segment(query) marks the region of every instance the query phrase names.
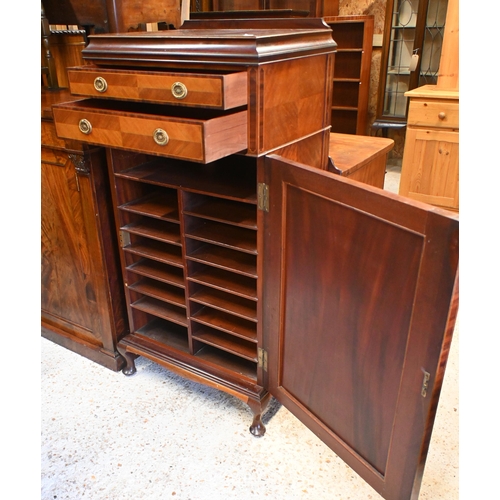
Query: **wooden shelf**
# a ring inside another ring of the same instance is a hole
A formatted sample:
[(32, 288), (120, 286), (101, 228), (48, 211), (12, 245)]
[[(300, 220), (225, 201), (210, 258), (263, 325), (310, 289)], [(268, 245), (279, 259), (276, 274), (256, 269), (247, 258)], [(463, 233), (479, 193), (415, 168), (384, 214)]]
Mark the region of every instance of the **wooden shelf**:
[(187, 280), (205, 285), (252, 300), (257, 300), (256, 285), (256, 280), (245, 276), (239, 275), (220, 269), (209, 266), (207, 266), (202, 269), (195, 272), (189, 276)]
[(230, 226), (216, 222), (211, 222), (205, 221), (186, 232), (186, 237), (192, 238), (198, 240), (236, 250), (256, 255), (257, 253), (257, 235), (256, 231)]
[(232, 314), (253, 322), (257, 322), (256, 302), (231, 294), (211, 288), (204, 288), (191, 295), (190, 299), (194, 302), (209, 306)]
[(186, 259), (196, 262), (204, 263), (216, 267), (253, 278), (257, 278), (256, 260), (256, 256), (222, 247), (210, 244), (206, 244), (186, 255)]
[(208, 307), (204, 307), (191, 316), (191, 319), (199, 323), (212, 327), (216, 329), (252, 342), (257, 342), (256, 327), (255, 323), (242, 319), (230, 314), (214, 309)]
[(184, 308), (186, 307), (185, 300), (185, 294), (183, 289), (178, 287), (166, 284), (150, 278), (144, 278), (132, 284), (129, 284), (128, 289), (134, 291), (175, 305)]
[(193, 335), (193, 338), (199, 341), (225, 351), (253, 362), (257, 362), (257, 347), (255, 343), (250, 343), (237, 337), (227, 335), (219, 331), (201, 325)]
[(132, 213), (154, 217), (167, 221), (179, 223), (179, 219), (178, 204), (176, 192), (162, 191), (152, 193), (149, 195), (139, 199), (131, 201), (119, 207), (122, 210), (128, 211)]
[(170, 347), (185, 353), (189, 353), (189, 348), (187, 330), (185, 327), (159, 319), (155, 319), (133, 332), (137, 335), (144, 337), (164, 346)]
[(176, 160), (158, 159), (115, 173), (116, 177), (174, 188), (182, 186), (183, 190), (214, 195), (232, 200), (241, 201), (253, 204), (257, 204), (256, 189), (256, 167), (251, 158), (240, 156), (232, 156), (206, 165), (190, 164), (188, 169), (184, 162)]
[(185, 311), (184, 309), (167, 303), (160, 300), (145, 296), (136, 301), (131, 304), (131, 307), (154, 316), (171, 321), (177, 324), (187, 327), (188, 323)]
[(185, 287), (183, 270), (177, 267), (172, 267), (159, 262), (152, 261), (147, 259), (141, 259), (141, 260), (130, 265), (126, 269), (131, 272), (158, 280), (180, 287)]
[(180, 236), (180, 230), (178, 225), (166, 222), (143, 218), (139, 221), (121, 227), (120, 229), (127, 232), (137, 235), (176, 245), (181, 245)]
[(192, 215), (197, 217), (225, 223), (250, 229), (257, 230), (256, 215), (256, 206), (227, 200), (215, 198), (209, 198), (203, 203), (191, 209), (183, 211), (185, 215)]
[(180, 267), (183, 267), (182, 254), (182, 249), (179, 247), (164, 244), (158, 241), (152, 240), (141, 240), (143, 241), (133, 243), (124, 247), (123, 251), (143, 257), (153, 259), (165, 263)]

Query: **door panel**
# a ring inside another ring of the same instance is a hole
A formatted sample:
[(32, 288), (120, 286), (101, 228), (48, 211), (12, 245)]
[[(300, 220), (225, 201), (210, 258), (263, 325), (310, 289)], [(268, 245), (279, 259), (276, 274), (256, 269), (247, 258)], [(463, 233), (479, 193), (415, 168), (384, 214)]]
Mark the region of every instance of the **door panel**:
[[(403, 500), (418, 493), (449, 345), (456, 306), (452, 304), (457, 263), (458, 219), (452, 214), (338, 177), (274, 157), (266, 158), (265, 175), (270, 191), (270, 211), (265, 215), (264, 266), (264, 327), (268, 352), (270, 392), (386, 498)], [(421, 386), (427, 373), (429, 377), (424, 397)]]

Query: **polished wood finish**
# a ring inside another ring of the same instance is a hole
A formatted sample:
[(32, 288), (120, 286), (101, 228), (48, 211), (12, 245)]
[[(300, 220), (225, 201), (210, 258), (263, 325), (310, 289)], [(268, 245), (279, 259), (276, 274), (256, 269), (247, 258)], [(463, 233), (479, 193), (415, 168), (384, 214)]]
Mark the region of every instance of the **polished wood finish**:
[[(77, 140), (91, 144), (128, 149), (132, 149), (137, 151), (193, 161), (208, 162), (245, 150), (247, 146), (247, 111), (242, 111), (227, 114), (199, 113), (191, 113), (179, 110), (175, 113), (168, 114), (168, 110), (155, 105), (148, 107), (143, 103), (140, 107), (134, 106), (118, 107), (114, 104), (106, 103), (96, 100), (86, 100), (74, 103), (61, 104), (53, 110), (57, 121), (57, 132), (60, 137)], [(83, 132), (80, 125), (83, 119), (90, 124), (92, 130)], [(168, 138), (165, 144), (157, 142), (157, 130)], [(228, 137), (228, 129), (232, 133)]]
[(406, 135), (399, 192), (402, 195), (451, 210), (459, 210), (459, 97), (458, 90), (450, 90), (442, 89), (435, 85), (429, 85), (414, 90), (407, 93), (410, 99), (410, 105), (408, 117), (408, 126)]
[[(73, 68), (68, 71), (70, 83), (70, 90), (72, 94), (88, 97), (103, 97), (110, 99), (196, 106), (205, 108), (225, 110), (247, 105), (247, 72), (224, 74), (199, 74), (174, 72), (170, 73), (164, 73), (140, 71), (121, 71), (90, 67), (88, 68)], [(175, 90), (176, 86), (184, 89), (185, 94), (176, 95)], [(96, 86), (96, 79), (100, 79), (105, 87)]]
[(331, 164), (328, 170), (339, 174), (350, 179), (365, 183), (376, 187), (383, 188), (385, 178), (387, 158), (388, 154), (395, 144), (392, 139), (378, 137), (364, 136), (355, 136), (348, 134), (341, 134), (331, 133), (329, 143), (329, 155), (331, 160)]
[(364, 16), (328, 16), (323, 19), (331, 27), (333, 37), (337, 45), (337, 50), (334, 72), (331, 119), (331, 132), (364, 135), (368, 134), (367, 116), (372, 58), (372, 49), (374, 25), (374, 18), (371, 14)]
[[(329, 116), (335, 47), (329, 28), (319, 20), (307, 19), (265, 20), (194, 22), (174, 35), (93, 36), (86, 56), (89, 63), (111, 70), (173, 72), (247, 72), (247, 150), (206, 163), (144, 153), (129, 142), (117, 146), (111, 137), (104, 138), (130, 332), (117, 343), (126, 364), (123, 373), (133, 375), (137, 356), (146, 357), (187, 378), (223, 390), (248, 403), (254, 415), (249, 432), (260, 437), (265, 431), (261, 416), (272, 393), (388, 500), (408, 500), (417, 496), (456, 313), (458, 225), (455, 215), (327, 172), (330, 133)], [(91, 107), (109, 117), (109, 109), (134, 122), (131, 107), (144, 114), (148, 104), (95, 98)], [(175, 114), (180, 108), (203, 115), (204, 109), (182, 105), (167, 106)], [(352, 174), (363, 160), (378, 153), (364, 154), (352, 163)], [(392, 143), (383, 142), (377, 150), (380, 157)], [(64, 112), (67, 106), (56, 106), (55, 110)]]
[(122, 368), (123, 361), (116, 348), (116, 343), (127, 331), (124, 300), (119, 277), (116, 249), (112, 228), (114, 224), (109, 204), (109, 187), (103, 150), (84, 149), (80, 144), (75, 144), (69, 149), (63, 140), (57, 137), (50, 105), (61, 101), (74, 99), (66, 92), (42, 91), (41, 158), (41, 193), (42, 225), (41, 234), (42, 274), (41, 279), (42, 335), (47, 338), (116, 371)]
[(264, 263), (264, 330), (268, 349), (269, 391), (311, 429), (385, 498), (391, 500), (417, 498), (457, 309), (458, 219), (450, 213), (422, 204), (402, 203), (402, 199), (342, 178), (272, 156), (266, 159), (263, 176), (270, 189), (271, 206), (264, 225), (266, 256)]
[[(126, 361), (125, 374), (135, 373), (135, 356), (142, 355), (192, 379), (217, 387), (247, 402), (255, 414), (250, 431), (257, 436), (266, 432), (260, 417), (270, 395), (264, 385), (264, 365), (259, 354), (262, 344), (259, 272), (260, 263), (256, 161), (270, 151), (279, 151), (288, 157), (306, 159), (304, 152), (315, 151), (311, 158), (317, 168), (328, 168), (329, 103), (335, 45), (329, 28), (319, 19), (228, 20), (190, 22), (175, 32), (91, 36), (82, 56), (92, 65), (70, 71), (71, 90), (92, 98), (54, 106), (58, 137), (107, 146), (107, 156), (128, 311), (130, 333), (119, 342), (118, 349)], [(187, 86), (186, 98), (173, 99), (169, 88), (179, 81)], [(153, 141), (153, 132), (161, 127), (169, 137), (168, 143), (160, 146)], [(101, 79), (97, 88), (106, 90), (96, 97), (94, 79)], [(80, 129), (81, 120), (87, 120), (87, 128)], [(132, 68), (126, 65), (130, 57), (135, 60)]]

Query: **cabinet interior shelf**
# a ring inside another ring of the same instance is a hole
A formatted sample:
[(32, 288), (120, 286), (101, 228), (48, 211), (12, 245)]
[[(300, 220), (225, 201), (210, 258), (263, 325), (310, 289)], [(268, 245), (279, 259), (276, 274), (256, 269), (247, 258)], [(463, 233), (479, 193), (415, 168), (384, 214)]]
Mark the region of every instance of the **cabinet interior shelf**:
[(207, 165), (190, 164), (188, 169), (184, 163), (177, 160), (156, 159), (119, 172), (115, 172), (115, 177), (172, 188), (176, 188), (180, 186), (186, 191), (201, 193), (207, 193), (231, 200), (246, 202), (257, 205), (255, 164), (251, 163), (251, 158), (241, 156), (234, 156), (213, 162)]
[(154, 217), (164, 220), (179, 223), (179, 217), (176, 193), (171, 193), (168, 195), (164, 192), (155, 192), (140, 199), (134, 200), (120, 206), (119, 208), (132, 213)]
[(121, 230), (135, 235), (142, 236), (164, 242), (175, 245), (181, 245), (179, 227), (180, 226), (169, 223), (152, 219), (141, 219), (140, 221), (131, 223), (121, 227)]
[[(201, 364), (205, 378), (210, 378), (210, 372), (214, 381), (230, 386), (233, 385), (251, 391), (255, 391), (255, 385), (257, 378), (255, 362), (227, 351), (206, 344), (194, 354), (190, 354), (187, 336), (187, 329), (169, 322), (159, 319), (155, 319), (126, 337), (126, 344), (139, 351), (145, 353), (149, 352), (154, 353), (152, 357), (159, 362), (163, 361), (179, 366), (197, 375)], [(218, 374), (224, 371), (224, 379), (220, 379)]]
[(127, 271), (133, 272), (139, 275), (152, 278), (180, 287), (184, 287), (184, 281), (183, 270), (177, 267), (172, 267), (165, 264), (147, 259), (142, 259), (126, 267)]
[(183, 267), (182, 254), (182, 249), (176, 246), (166, 245), (158, 241), (152, 240), (142, 240), (142, 241), (130, 244), (123, 248), (124, 251), (135, 255), (155, 260), (164, 263), (179, 267)]
[(143, 278), (136, 282), (129, 285), (129, 289), (134, 291), (175, 305), (181, 307), (186, 307), (184, 290), (180, 288), (149, 278)]
[(186, 259), (195, 262), (203, 263), (252, 278), (257, 278), (256, 260), (256, 256), (215, 245), (206, 244), (187, 254)]
[(172, 322), (184, 326), (188, 326), (185, 309), (173, 305), (151, 297), (144, 296), (135, 302), (131, 303), (131, 307), (138, 310)]
[(256, 283), (254, 279), (239, 275), (217, 268), (207, 266), (202, 269), (195, 272), (188, 277), (188, 280), (197, 283), (208, 286), (252, 300), (257, 300), (256, 287)]
[(257, 233), (249, 230), (215, 222), (208, 221), (186, 232), (187, 237), (198, 240), (236, 250), (256, 255), (257, 253), (256, 241)]

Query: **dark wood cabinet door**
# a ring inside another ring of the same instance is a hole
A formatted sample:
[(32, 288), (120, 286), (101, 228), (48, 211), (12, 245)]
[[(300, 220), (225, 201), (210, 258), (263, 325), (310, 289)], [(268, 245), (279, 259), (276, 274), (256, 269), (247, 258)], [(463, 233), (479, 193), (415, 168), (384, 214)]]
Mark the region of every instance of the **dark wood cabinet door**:
[(458, 219), (454, 214), (408, 200), (389, 193), (274, 157), (268, 157), (260, 177), (269, 187), (269, 212), (264, 215), (264, 273), (266, 277), (263, 294), (265, 345), (268, 355), (269, 391), (385, 498), (392, 500), (417, 498), (441, 386), (457, 309)]
[(107, 194), (105, 171), (103, 167), (104, 153), (97, 150), (87, 157), (75, 155), (78, 167), (69, 159), (67, 152), (53, 149), (42, 149), (41, 180), (41, 295), (42, 335), (114, 370), (120, 369), (123, 362), (116, 349), (116, 342), (126, 331), (124, 300), (116, 264), (116, 243), (112, 238), (104, 236), (110, 234), (111, 222), (107, 208)]

